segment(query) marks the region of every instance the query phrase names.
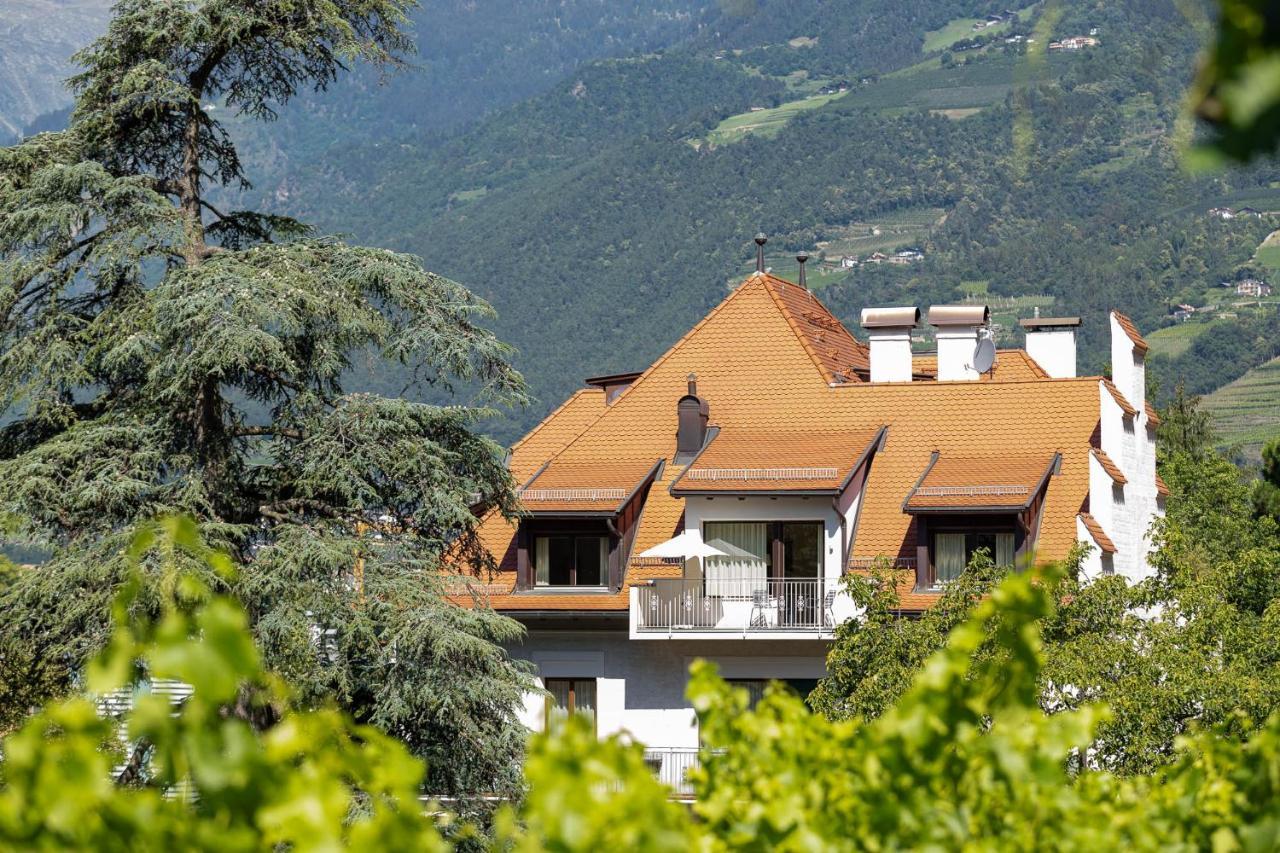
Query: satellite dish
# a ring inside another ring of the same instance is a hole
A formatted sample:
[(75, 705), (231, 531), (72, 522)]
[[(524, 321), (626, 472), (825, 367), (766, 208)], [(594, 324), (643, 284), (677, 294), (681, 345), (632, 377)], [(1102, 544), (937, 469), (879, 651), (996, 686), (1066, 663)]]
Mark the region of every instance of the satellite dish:
[(991, 370), (994, 365), (996, 353), (996, 348), (993, 340), (989, 337), (983, 337), (976, 346), (972, 362), (972, 369), (981, 374), (986, 373)]

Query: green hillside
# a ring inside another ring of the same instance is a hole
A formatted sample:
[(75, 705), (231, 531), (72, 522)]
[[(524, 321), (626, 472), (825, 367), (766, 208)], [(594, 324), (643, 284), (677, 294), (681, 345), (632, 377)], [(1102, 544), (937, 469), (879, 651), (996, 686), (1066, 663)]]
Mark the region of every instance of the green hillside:
[[(255, 204), (285, 210), (366, 241), (409, 251), (485, 296), (498, 309), (497, 332), (520, 348), (519, 362), (538, 398), (534, 406), (493, 429), (511, 439), (575, 388), (586, 374), (642, 368), (711, 307), (751, 265), (754, 232), (769, 233), (769, 266), (791, 276), (798, 249), (815, 256), (810, 280), (840, 317), (855, 327), (864, 304), (928, 304), (965, 298), (963, 283), (983, 282), (1010, 344), (1018, 341), (1017, 319), (1038, 304), (1083, 317), (1081, 370), (1103, 370), (1107, 361), (1105, 310), (1120, 307), (1151, 332), (1169, 324), (1169, 308), (1237, 275), (1273, 226), (1255, 217), (1224, 221), (1206, 215), (1212, 199), (1272, 198), (1279, 175), (1273, 164), (1214, 175), (1189, 175), (1179, 163), (1185, 92), (1199, 46), (1203, 7), (1169, 0), (1133, 0), (1102, 6), (1075, 0), (1024, 9), (1016, 28), (1037, 33), (1038, 48), (994, 38), (947, 60), (937, 54), (921, 60), (927, 37), (959, 18), (982, 18), (1000, 7), (978, 2), (847, 2), (836, 15), (819, 0), (720, 5), (664, 49), (580, 64), (545, 92), (448, 133), (420, 132), (329, 145), (320, 157), (274, 162)], [(1165, 390), (1183, 375), (1208, 392), (1269, 357), (1263, 336), (1251, 332), (1171, 345), (1152, 364)], [(904, 247), (921, 250), (918, 263), (834, 268), (840, 257)], [(1088, 50), (1044, 52), (1044, 42), (1097, 28), (1101, 44)], [(846, 94), (819, 95), (832, 85), (848, 85)], [(391, 388), (396, 377), (369, 377)]]
[(1280, 436), (1280, 374), (1280, 357), (1250, 370), (1242, 376), (1205, 397), (1203, 403), (1205, 409), (1213, 414), (1222, 444), (1229, 446), (1237, 446), (1250, 458), (1259, 459), (1263, 444)]

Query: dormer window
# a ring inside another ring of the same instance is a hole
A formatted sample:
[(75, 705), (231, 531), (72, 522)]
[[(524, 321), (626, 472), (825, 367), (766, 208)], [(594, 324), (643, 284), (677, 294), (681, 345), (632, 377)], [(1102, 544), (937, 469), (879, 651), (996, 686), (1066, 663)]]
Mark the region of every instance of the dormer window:
[(605, 532), (585, 531), (558, 531), (553, 535), (535, 535), (534, 543), (535, 586), (540, 587), (601, 587), (607, 584), (609, 553), (609, 539)]
[(1016, 540), (1012, 524), (1007, 531), (994, 530), (986, 531), (936, 531), (933, 537), (933, 586), (941, 586), (956, 580), (972, 560), (977, 552), (985, 549), (996, 566), (1008, 566), (1014, 563)]

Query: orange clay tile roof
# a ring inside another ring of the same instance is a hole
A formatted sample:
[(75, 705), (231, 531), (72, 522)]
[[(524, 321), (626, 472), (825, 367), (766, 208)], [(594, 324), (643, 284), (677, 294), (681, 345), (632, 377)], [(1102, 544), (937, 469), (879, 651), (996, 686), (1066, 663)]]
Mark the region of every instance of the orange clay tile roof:
[(586, 429), (605, 409), (605, 392), (600, 389), (583, 389), (576, 392), (525, 436), (511, 447), (510, 469), (517, 484), (523, 484), (543, 465)]
[(1157, 494), (1163, 497), (1167, 497), (1171, 494), (1169, 488), (1158, 472), (1155, 476)]
[(679, 493), (789, 491), (837, 491), (846, 483), (858, 465), (865, 461), (883, 431), (879, 425), (848, 432), (726, 430), (715, 437), (705, 449), (685, 470), (672, 487)]
[(1049, 476), (1056, 457), (1056, 451), (1029, 456), (1006, 455), (981, 457), (936, 456), (921, 474), (919, 484), (912, 489), (903, 507), (910, 511), (933, 510), (972, 510), (982, 508), (1022, 509), (1029, 505)]
[(1098, 448), (1093, 448), (1092, 453), (1115, 484), (1123, 486), (1127, 483), (1127, 479), (1121, 470), (1107, 454)]
[(1125, 414), (1131, 417), (1137, 415), (1137, 410), (1131, 405), (1120, 391), (1110, 379), (1104, 378), (1102, 381), (1108, 391)]
[[(684, 470), (674, 464), (677, 401), (687, 392), (687, 374), (697, 373), (698, 394), (709, 404), (710, 424), (722, 430), (717, 442), (735, 435), (815, 431), (842, 434), (866, 434), (887, 424), (883, 442), (870, 461), (850, 553), (850, 567), (880, 555), (904, 562), (915, 557), (915, 521), (902, 505), (936, 449), (942, 458), (998, 457), (1012, 449), (1029, 456), (1040, 454), (1045, 467), (1053, 453), (1061, 453), (1060, 465), (1047, 484), (1036, 554), (1045, 562), (1065, 557), (1077, 538), (1076, 514), (1088, 498), (1090, 441), (1100, 416), (1098, 377), (998, 381), (966, 382), (871, 383), (858, 381), (832, 386), (836, 363), (855, 358), (849, 335), (819, 323), (802, 323), (796, 318), (818, 302), (810, 293), (764, 273), (749, 277), (621, 393), (557, 452), (543, 474), (582, 470), (589, 479), (565, 487), (603, 485), (599, 472), (622, 462), (635, 468), (616, 480), (640, 479), (642, 463), (667, 459), (641, 510), (621, 592), (616, 594), (518, 593), (493, 598), (494, 607), (511, 610), (626, 610), (628, 586), (646, 578), (680, 573), (680, 566), (633, 556), (681, 532), (685, 499), (672, 495), (669, 487)], [(482, 520), (478, 534), (499, 567), (491, 581), (496, 589), (511, 588), (515, 579), (515, 527), (494, 512)], [(518, 447), (516, 457), (530, 457), (543, 429), (559, 430), (559, 414)], [(816, 344), (836, 342), (845, 349), (842, 358), (828, 361)], [(547, 460), (520, 461), (535, 470)], [(817, 341), (819, 328), (830, 334)]]
[[(1015, 381), (1031, 379), (1044, 379), (1049, 377), (1043, 369), (1024, 349), (1002, 349), (997, 351), (996, 363), (991, 371), (981, 375), (978, 381)], [(937, 355), (931, 353), (913, 356), (913, 376), (925, 378), (937, 378)]]
[(1150, 401), (1146, 401), (1144, 406), (1149, 426), (1157, 427), (1161, 424), (1161, 420), (1155, 408)]
[[(939, 601), (942, 595), (941, 590), (916, 590), (915, 567), (906, 568), (896, 567), (891, 570), (900, 610), (906, 612), (917, 612), (929, 609)], [(852, 568), (851, 573), (870, 575), (870, 568)]]
[(1105, 532), (1097, 521), (1091, 514), (1082, 512), (1079, 515), (1090, 535), (1101, 550), (1105, 553), (1116, 553), (1116, 547), (1110, 538)]
[(1117, 311), (1111, 312), (1120, 326), (1133, 343), (1135, 349), (1140, 353), (1144, 354), (1148, 351), (1149, 346), (1131, 319), (1125, 315)]
[(765, 285), (803, 345), (828, 382), (838, 383), (859, 381), (858, 373), (867, 374), (870, 369), (869, 350), (866, 344), (857, 341), (814, 295), (806, 288), (770, 276), (765, 278)]
[(661, 460), (654, 458), (646, 459), (576, 462), (557, 458), (537, 474), (519, 493), (525, 511), (537, 514), (565, 512), (618, 512), (626, 502), (661, 465)]

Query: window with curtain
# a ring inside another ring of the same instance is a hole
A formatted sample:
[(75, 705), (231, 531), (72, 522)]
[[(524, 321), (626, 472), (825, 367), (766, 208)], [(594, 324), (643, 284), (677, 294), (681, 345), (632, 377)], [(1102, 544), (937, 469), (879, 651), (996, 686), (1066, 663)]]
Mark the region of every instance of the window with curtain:
[(705, 593), (709, 596), (731, 596), (749, 598), (755, 591), (767, 589), (770, 558), (769, 524), (764, 522), (705, 522), (703, 536), (706, 543), (726, 553), (727, 557), (709, 557), (704, 560)]
[(535, 585), (540, 586), (603, 586), (607, 581), (609, 539), (604, 535), (564, 534), (549, 536), (535, 536), (534, 544)]
[(1015, 560), (1015, 535), (1011, 532), (994, 531), (988, 532), (939, 532), (934, 535), (934, 551), (933, 555), (934, 583), (941, 585), (956, 580), (973, 558), (976, 552), (985, 549), (997, 566), (1011, 566)]
[(571, 715), (581, 715), (587, 717), (595, 728), (596, 716), (596, 679), (558, 678), (549, 678), (544, 681), (545, 688), (549, 694), (546, 705), (546, 722), (547, 730), (552, 730)]
[(768, 681), (764, 679), (727, 679), (727, 682), (734, 687), (745, 689), (748, 696), (748, 710), (754, 710), (763, 697)]

